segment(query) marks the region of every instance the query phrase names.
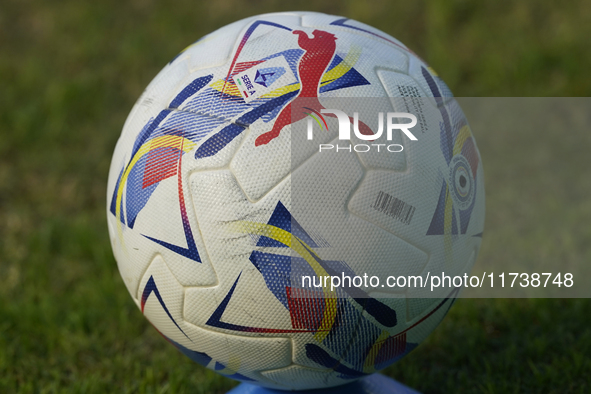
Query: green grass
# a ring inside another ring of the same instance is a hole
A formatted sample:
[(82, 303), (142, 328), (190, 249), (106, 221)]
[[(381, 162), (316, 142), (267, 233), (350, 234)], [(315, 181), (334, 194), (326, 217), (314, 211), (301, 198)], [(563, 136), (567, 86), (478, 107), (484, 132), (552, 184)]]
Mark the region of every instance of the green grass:
[[(179, 1), (163, 3), (148, 0), (84, 2), (76, 1), (4, 0), (0, 5), (0, 393), (125, 392), (154, 393), (223, 393), (236, 384), (189, 361), (159, 336), (138, 311), (119, 276), (108, 239), (105, 216), (105, 188), (110, 157), (124, 121), (136, 98), (161, 67), (183, 48), (205, 34), (232, 21), (258, 13), (293, 9), (321, 11), (349, 16), (375, 26), (399, 38), (428, 61), (448, 83), (457, 96), (586, 96), (591, 92), (591, 52), (589, 48), (591, 3), (585, 0), (555, 3), (550, 1), (442, 1), (424, 2), (294, 1)], [(526, 392), (590, 392), (591, 304), (588, 300), (461, 299), (425, 343), (386, 373), (421, 391), (499, 393)], [(487, 176), (487, 225), (480, 259), (490, 264), (507, 259), (537, 259), (549, 264), (565, 261), (590, 262), (591, 187), (583, 172), (589, 135), (514, 138), (500, 130), (488, 134), (475, 130)]]

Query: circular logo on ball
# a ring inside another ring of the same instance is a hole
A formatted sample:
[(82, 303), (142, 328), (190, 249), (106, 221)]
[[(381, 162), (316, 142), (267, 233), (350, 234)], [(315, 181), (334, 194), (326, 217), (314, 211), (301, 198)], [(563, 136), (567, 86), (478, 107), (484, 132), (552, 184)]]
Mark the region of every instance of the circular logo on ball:
[(463, 210), (468, 208), (472, 201), (474, 193), (474, 180), (472, 176), (472, 169), (467, 159), (462, 155), (455, 155), (450, 162), (450, 188), (453, 201), (457, 204), (459, 209)]

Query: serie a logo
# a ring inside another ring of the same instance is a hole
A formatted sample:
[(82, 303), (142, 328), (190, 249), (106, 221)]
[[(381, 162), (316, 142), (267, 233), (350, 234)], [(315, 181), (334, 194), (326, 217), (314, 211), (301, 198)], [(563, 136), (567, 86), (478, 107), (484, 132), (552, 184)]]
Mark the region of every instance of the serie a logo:
[[(338, 152), (340, 151), (351, 152), (367, 152), (371, 150), (384, 151), (395, 153), (403, 151), (403, 146), (399, 144), (376, 143), (384, 132), (384, 115), (382, 112), (378, 113), (378, 130), (373, 133), (365, 133), (360, 130), (359, 114), (356, 111), (351, 119), (345, 112), (335, 109), (321, 109), (320, 114), (318, 112), (310, 113), (307, 124), (307, 140), (313, 140), (314, 133), (313, 118), (322, 128), (318, 115), (328, 130), (326, 122), (321, 114), (325, 114), (331, 117), (337, 117), (339, 128), (338, 139), (341, 141), (351, 141), (351, 123), (353, 126), (353, 133), (360, 140), (374, 142), (370, 144), (360, 144), (340, 146), (337, 144), (319, 144), (319, 152), (334, 150)], [(416, 141), (416, 137), (409, 129), (413, 128), (417, 123), (417, 119), (415, 115), (409, 113), (397, 112), (388, 112), (386, 115), (386, 140), (391, 142), (393, 130), (400, 130), (405, 136), (411, 140)], [(394, 123), (395, 119), (399, 120), (404, 119), (410, 119), (410, 123)]]

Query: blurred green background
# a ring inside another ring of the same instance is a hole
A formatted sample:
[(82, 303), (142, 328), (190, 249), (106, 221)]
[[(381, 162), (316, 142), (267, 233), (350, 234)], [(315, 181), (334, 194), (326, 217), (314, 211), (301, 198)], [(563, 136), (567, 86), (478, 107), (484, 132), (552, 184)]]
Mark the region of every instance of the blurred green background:
[[(375, 26), (403, 41), (436, 69), (457, 96), (588, 96), (591, 91), (591, 22), (591, 2), (584, 0), (561, 2), (525, 0), (469, 1), (237, 1), (233, 0), (156, 2), (148, 0), (83, 2), (79, 1), (2, 0), (0, 7), (0, 393), (124, 392), (153, 393), (222, 393), (237, 384), (191, 362), (163, 340), (138, 311), (119, 276), (108, 239), (105, 216), (106, 182), (110, 157), (127, 114), (145, 86), (168, 61), (194, 40), (228, 23), (254, 14), (285, 10), (311, 10), (346, 16)], [(591, 302), (587, 300), (461, 299), (426, 342), (398, 364), (386, 369), (387, 374), (423, 392), (476, 392), (489, 393), (530, 392), (591, 392)], [(591, 183), (583, 177), (589, 163), (585, 147), (591, 147), (589, 135), (548, 134), (518, 137), (484, 130), (474, 130), (483, 159), (487, 185), (487, 224), (480, 258), (493, 265), (496, 259), (533, 259), (558, 264), (567, 259), (590, 262)]]

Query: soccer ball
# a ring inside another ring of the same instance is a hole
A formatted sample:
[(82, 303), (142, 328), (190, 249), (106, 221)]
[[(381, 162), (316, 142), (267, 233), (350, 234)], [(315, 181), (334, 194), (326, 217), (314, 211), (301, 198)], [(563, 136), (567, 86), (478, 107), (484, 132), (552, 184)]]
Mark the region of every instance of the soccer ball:
[[(231, 378), (278, 389), (308, 389), (340, 385), (382, 369), (408, 354), (436, 327), (452, 305), (459, 289), (436, 295), (411, 283), (386, 282), (387, 277), (428, 281), (428, 275), (464, 273), (472, 267), (480, 246), (484, 220), (484, 186), (481, 160), (467, 121), (448, 88), (432, 69), (398, 40), (376, 29), (350, 19), (317, 13), (297, 12), (260, 15), (235, 22), (200, 39), (175, 57), (148, 86), (128, 116), (113, 156), (108, 182), (107, 213), (111, 242), (122, 278), (140, 310), (165, 338), (192, 360)], [(381, 282), (336, 286), (332, 278), (375, 276)], [(413, 129), (392, 128), (392, 119), (410, 111), (416, 117)], [(343, 100), (342, 112), (334, 111), (335, 100)], [(365, 110), (380, 112), (374, 120), (364, 114)], [(346, 134), (351, 124), (355, 133)]]

